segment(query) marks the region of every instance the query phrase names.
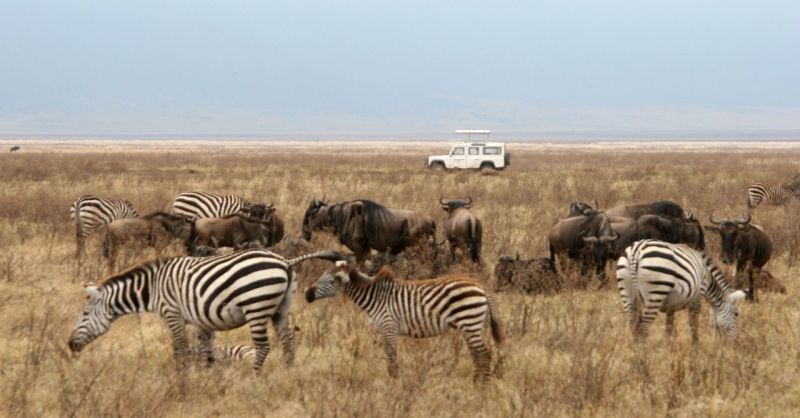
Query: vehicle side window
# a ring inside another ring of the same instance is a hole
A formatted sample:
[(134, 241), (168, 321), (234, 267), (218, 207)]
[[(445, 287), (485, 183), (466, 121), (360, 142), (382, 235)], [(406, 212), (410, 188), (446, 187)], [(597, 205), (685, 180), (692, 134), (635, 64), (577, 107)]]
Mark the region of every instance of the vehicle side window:
[(479, 155), (479, 148), (477, 147), (470, 147), (468, 150), (468, 154), (471, 155)]
[(455, 147), (451, 155), (465, 155), (465, 151), (464, 147), (457, 147), (456, 149)]
[(484, 147), (483, 152), (484, 155), (500, 155), (501, 153), (501, 148), (499, 147)]

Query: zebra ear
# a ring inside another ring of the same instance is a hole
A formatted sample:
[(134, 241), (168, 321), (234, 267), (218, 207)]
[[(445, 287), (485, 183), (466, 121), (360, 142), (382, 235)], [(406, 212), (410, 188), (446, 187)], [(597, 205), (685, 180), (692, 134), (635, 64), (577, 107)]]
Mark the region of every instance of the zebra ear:
[(745, 298), (745, 293), (741, 290), (737, 290), (728, 295), (728, 300), (733, 303), (735, 303)]

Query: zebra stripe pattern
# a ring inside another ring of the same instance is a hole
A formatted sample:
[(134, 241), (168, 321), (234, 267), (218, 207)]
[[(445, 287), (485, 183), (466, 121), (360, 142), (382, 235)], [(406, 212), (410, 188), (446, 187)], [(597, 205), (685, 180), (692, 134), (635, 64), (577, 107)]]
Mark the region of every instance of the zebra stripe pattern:
[(318, 252), (289, 260), (265, 250), (252, 250), (214, 257), (180, 257), (146, 263), (111, 277), (98, 287), (87, 285), (88, 300), (69, 341), (69, 347), (74, 352), (79, 352), (89, 343), (107, 331), (114, 320), (126, 314), (144, 312), (153, 312), (166, 322), (172, 336), (177, 364), (183, 367), (189, 353), (186, 329), (187, 322), (199, 328), (200, 352), (211, 359), (214, 332), (233, 329), (245, 325), (249, 327), (255, 349), (254, 370), (260, 369), (270, 349), (267, 333), (269, 321), (277, 329), (286, 365), (292, 364), (295, 348), (292, 328), (288, 326), (288, 318), (292, 305), (294, 281), (291, 267), (299, 262), (313, 258), (339, 259), (340, 255), (330, 252)]
[[(238, 345), (227, 345), (225, 346), (216, 346), (212, 348), (213, 364), (219, 366), (228, 367), (238, 362), (248, 360), (252, 361), (256, 355), (256, 350), (254, 346)], [(193, 347), (192, 354), (196, 355), (200, 355), (200, 347)]]
[(629, 314), (631, 327), (635, 337), (643, 340), (649, 333), (649, 328), (660, 310), (667, 314), (667, 335), (671, 337), (673, 329), (674, 312), (688, 308), (690, 315), (690, 324), (693, 342), (698, 340), (698, 320), (701, 304), (701, 295), (709, 302), (712, 308), (711, 322), (718, 334), (726, 332), (730, 339), (735, 339), (737, 334), (736, 321), (737, 311), (736, 302), (744, 297), (744, 292), (734, 291), (719, 268), (704, 252), (695, 250), (683, 244), (674, 244), (653, 240), (642, 240), (635, 243), (626, 249), (624, 255), (618, 260), (617, 275), (618, 288), (623, 301), (625, 311)]
[(491, 355), (483, 336), (484, 323), (489, 320), (493, 338), (500, 345), (503, 339), (498, 319), (490, 298), (482, 287), (475, 281), (459, 276), (417, 281), (400, 281), (395, 279), (393, 273), (385, 267), (374, 277), (364, 275), (343, 261), (338, 261), (336, 269), (326, 272), (315, 284), (306, 291), (306, 298), (310, 303), (317, 299), (332, 297), (341, 291), (369, 315), (370, 322), (381, 335), (388, 363), (388, 371), (391, 377), (398, 377), (398, 368), (396, 354), (396, 336), (403, 335), (420, 338), (437, 336), (453, 328), (459, 330), (467, 343), (475, 365), (475, 380), (487, 381), (490, 374)]
[(173, 213), (202, 218), (209, 218), (222, 217), (239, 212), (243, 208), (249, 206), (250, 202), (236, 195), (221, 195), (199, 192), (186, 192), (178, 195), (173, 202)]
[(800, 197), (800, 174), (791, 180), (776, 187), (759, 183), (751, 185), (748, 189), (748, 209), (754, 209), (762, 203), (769, 206), (779, 206), (787, 204), (793, 199)]
[(78, 256), (82, 253), (85, 240), (91, 233), (99, 227), (110, 223), (116, 220), (130, 218), (137, 218), (139, 215), (130, 202), (122, 200), (91, 195), (83, 195), (73, 202), (70, 208), (70, 218), (74, 220), (76, 228), (77, 248)]

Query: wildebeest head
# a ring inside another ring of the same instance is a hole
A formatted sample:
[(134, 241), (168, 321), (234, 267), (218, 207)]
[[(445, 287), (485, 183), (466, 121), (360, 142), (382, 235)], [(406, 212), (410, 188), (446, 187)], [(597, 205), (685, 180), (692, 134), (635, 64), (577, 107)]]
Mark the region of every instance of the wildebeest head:
[(734, 262), (736, 258), (736, 247), (742, 233), (749, 231), (752, 226), (750, 223), (751, 219), (750, 213), (748, 211), (746, 218), (742, 218), (715, 220), (712, 213), (709, 218), (710, 222), (716, 226), (706, 226), (705, 228), (711, 232), (718, 233), (721, 239), (722, 253), (722, 262), (725, 264), (730, 264)]
[(458, 208), (463, 208), (470, 209), (473, 202), (472, 198), (468, 197), (469, 200), (465, 202), (465, 201), (458, 199), (454, 200), (450, 200), (444, 201), (442, 197), (438, 200), (443, 210), (451, 214)]
[(583, 202), (572, 202), (569, 207), (569, 213), (568, 217), (581, 216), (585, 216), (592, 215), (598, 211), (593, 207), (587, 203)]
[(255, 219), (266, 222), (269, 222), (272, 215), (275, 211), (275, 209), (271, 201), (266, 203), (254, 204), (249, 203), (241, 208), (240, 213)]
[(326, 202), (324, 196), (321, 200), (314, 197), (309, 203), (309, 205), (305, 213), (302, 226), (303, 238), (308, 241), (312, 239), (312, 231), (318, 230), (324, 227), (328, 221), (327, 214), (328, 203)]
[(609, 233), (604, 232), (603, 235), (597, 236), (582, 236), (582, 239), (585, 245), (583, 250), (585, 254), (591, 257), (595, 262), (599, 272), (601, 268), (605, 264), (605, 260), (611, 255), (615, 253), (614, 243), (620, 236), (616, 232), (612, 231)]

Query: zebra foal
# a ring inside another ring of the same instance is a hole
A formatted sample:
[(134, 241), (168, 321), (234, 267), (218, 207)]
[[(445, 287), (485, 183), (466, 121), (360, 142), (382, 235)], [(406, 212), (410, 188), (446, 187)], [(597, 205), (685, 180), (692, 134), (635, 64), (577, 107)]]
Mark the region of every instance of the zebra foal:
[(153, 312), (167, 324), (172, 336), (175, 360), (180, 369), (184, 366), (189, 353), (186, 329), (186, 323), (196, 326), (200, 332), (200, 352), (211, 360), (214, 332), (233, 329), (248, 324), (255, 349), (254, 370), (259, 371), (270, 349), (267, 332), (270, 320), (278, 332), (287, 365), (291, 364), (294, 354), (293, 332), (287, 323), (293, 300), (293, 290), (296, 286), (291, 267), (307, 259), (318, 258), (334, 260), (342, 258), (338, 253), (323, 251), (309, 254), (289, 260), (265, 250), (252, 250), (212, 257), (179, 257), (145, 263), (108, 278), (100, 286), (86, 285), (88, 300), (68, 342), (69, 348), (77, 354), (88, 344), (107, 331), (115, 319), (130, 313)]
[(671, 337), (673, 329), (674, 312), (688, 308), (690, 316), (690, 324), (693, 342), (698, 340), (698, 320), (701, 304), (701, 297), (705, 298), (711, 306), (711, 323), (719, 334), (725, 331), (730, 339), (735, 339), (737, 333), (736, 322), (737, 310), (736, 303), (745, 297), (741, 290), (734, 291), (714, 262), (702, 251), (697, 251), (683, 244), (672, 244), (655, 240), (641, 240), (628, 247), (618, 261), (617, 272), (617, 284), (626, 311), (629, 315), (631, 328), (637, 340), (648, 337), (650, 326), (660, 311), (667, 314), (667, 335)]
[(499, 346), (503, 341), (501, 327), (489, 296), (480, 284), (463, 276), (454, 276), (418, 281), (397, 281), (390, 269), (383, 267), (376, 276), (364, 275), (346, 261), (337, 261), (335, 269), (324, 273), (316, 284), (307, 289), (305, 296), (308, 302), (330, 297), (342, 292), (368, 314), (371, 324), (380, 333), (388, 363), (388, 374), (395, 379), (398, 375), (396, 336), (403, 335), (420, 338), (437, 336), (453, 328), (460, 331), (468, 346), (475, 366), (474, 379), (486, 383), (490, 374), (491, 354), (483, 336), (484, 322), (489, 321), (493, 339)]

